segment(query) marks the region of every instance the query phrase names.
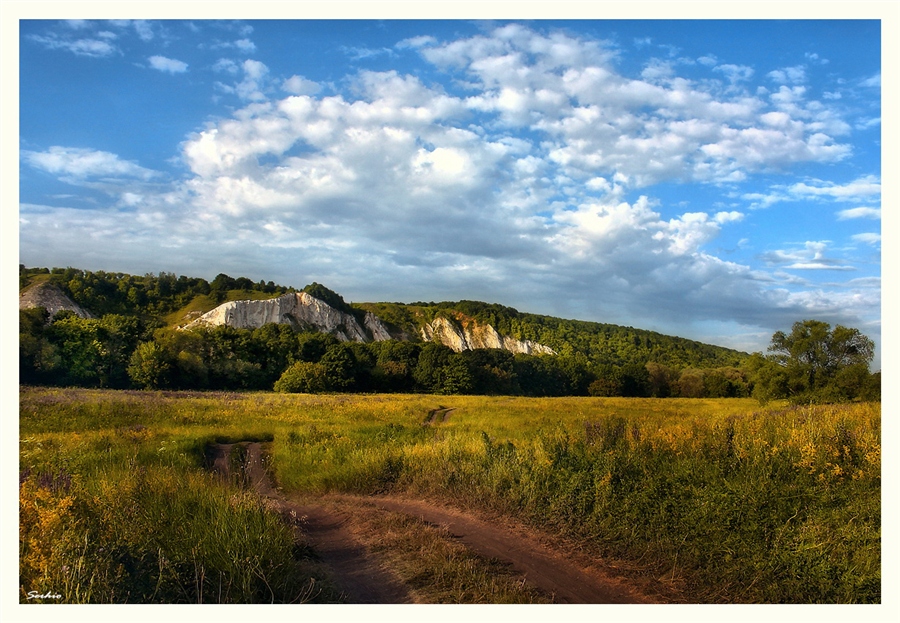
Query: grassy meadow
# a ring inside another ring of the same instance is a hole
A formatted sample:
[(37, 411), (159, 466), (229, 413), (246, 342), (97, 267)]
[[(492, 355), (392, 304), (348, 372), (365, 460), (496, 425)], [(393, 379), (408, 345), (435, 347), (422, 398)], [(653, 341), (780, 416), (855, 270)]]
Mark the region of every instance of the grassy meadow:
[[(248, 439), (270, 441), (273, 475), (285, 493), (408, 493), (511, 516), (579, 544), (583, 551), (627, 562), (635, 572), (671, 583), (696, 603), (879, 603), (880, 599), (880, 404), (760, 407), (756, 401), (739, 399), (530, 398), (411, 395), (305, 395), (114, 391), (20, 388), (20, 583), (23, 602), (29, 591), (55, 590), (67, 602), (217, 602), (331, 602), (337, 600), (322, 569), (273, 510), (249, 493), (217, 480), (207, 471), (207, 444)], [(446, 422), (423, 426), (431, 409), (453, 407)]]

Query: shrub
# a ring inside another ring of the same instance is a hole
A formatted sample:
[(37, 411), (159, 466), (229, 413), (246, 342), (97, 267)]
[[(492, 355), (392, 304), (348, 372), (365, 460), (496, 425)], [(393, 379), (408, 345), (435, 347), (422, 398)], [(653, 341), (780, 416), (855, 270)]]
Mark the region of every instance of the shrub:
[(325, 368), (322, 364), (300, 361), (295, 363), (285, 371), (274, 385), (274, 390), (278, 392), (291, 393), (319, 393), (328, 390), (328, 376)]

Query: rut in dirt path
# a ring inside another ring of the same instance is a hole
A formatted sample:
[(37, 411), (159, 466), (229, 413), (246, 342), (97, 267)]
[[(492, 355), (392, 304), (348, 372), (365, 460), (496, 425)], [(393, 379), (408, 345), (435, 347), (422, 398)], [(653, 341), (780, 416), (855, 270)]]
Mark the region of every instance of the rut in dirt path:
[(269, 500), (289, 523), (299, 526), (305, 539), (324, 564), (332, 570), (334, 582), (342, 593), (346, 603), (363, 604), (403, 604), (412, 602), (409, 592), (403, 584), (372, 557), (345, 526), (346, 518), (313, 505), (298, 505), (288, 500), (274, 488), (265, 466), (265, 456), (262, 445), (256, 441), (234, 444), (217, 444), (212, 447), (212, 469), (226, 479), (239, 478), (243, 485)]
[(622, 582), (598, 570), (583, 567), (532, 539), (455, 509), (439, 506), (427, 501), (390, 497), (367, 497), (342, 495), (336, 497), (368, 502), (385, 510), (413, 516), (433, 525), (446, 528), (452, 536), (480, 555), (506, 562), (531, 585), (551, 595), (555, 603), (584, 604), (607, 604), (648, 603), (652, 601), (633, 590)]
[[(241, 470), (245, 485), (271, 501), (289, 521), (299, 521), (305, 537), (324, 563), (332, 569), (337, 583), (350, 603), (375, 603), (390, 604), (413, 603), (406, 586), (373, 558), (344, 525), (354, 504), (363, 503), (384, 511), (404, 514), (447, 529), (450, 534), (473, 551), (485, 557), (507, 562), (530, 585), (552, 596), (555, 603), (599, 604), (650, 603), (656, 602), (627, 582), (615, 577), (584, 560), (580, 564), (571, 556), (544, 545), (532, 534), (526, 534), (525, 528), (515, 529), (479, 518), (472, 514), (426, 501), (396, 497), (331, 494), (327, 496), (329, 509), (314, 503), (297, 504), (288, 500), (273, 487), (264, 464), (265, 457), (261, 443), (223, 444), (214, 447), (213, 470), (227, 476), (235, 471), (229, 459), (236, 445), (245, 447)], [(334, 508), (341, 508), (341, 500), (345, 500), (346, 513)]]
[(453, 407), (447, 408), (445, 407), (438, 407), (438, 408), (430, 410), (425, 420), (422, 425), (425, 426), (433, 426), (439, 423), (446, 422), (449, 418), (449, 414), (457, 408)]

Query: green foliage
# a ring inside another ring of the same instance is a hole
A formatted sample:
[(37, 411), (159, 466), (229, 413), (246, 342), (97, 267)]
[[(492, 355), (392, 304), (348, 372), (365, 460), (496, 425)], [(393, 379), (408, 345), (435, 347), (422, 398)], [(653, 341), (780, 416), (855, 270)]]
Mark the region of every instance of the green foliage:
[(72, 268), (27, 268), (20, 265), (20, 287), (24, 287), (39, 279), (48, 281), (57, 286), (74, 301), (97, 316), (116, 314), (135, 316), (145, 319), (158, 318), (187, 306), (195, 297), (213, 294), (214, 301), (221, 302), (230, 290), (240, 289), (274, 295), (285, 293), (290, 289), (272, 283), (254, 282), (244, 277), (234, 279), (223, 274), (218, 275), (212, 284), (201, 278), (192, 278), (163, 272), (141, 276), (100, 271), (88, 271)]
[(868, 367), (874, 355), (874, 343), (857, 329), (837, 326), (832, 329), (828, 323), (814, 320), (795, 322), (789, 335), (779, 330), (773, 335), (768, 358), (757, 354), (749, 363), (755, 375), (754, 395), (763, 402), (773, 398), (787, 398), (797, 403), (839, 402), (880, 399), (880, 376), (870, 375)]
[(321, 364), (304, 361), (298, 361), (286, 370), (274, 385), (274, 391), (288, 393), (320, 393), (328, 390), (329, 386), (326, 368)]
[(319, 361), (319, 365), (323, 367), (328, 383), (328, 389), (334, 391), (346, 391), (356, 386), (358, 366), (356, 357), (351, 346), (342, 342), (329, 347)]
[(472, 321), (493, 327), (502, 334), (551, 346), (558, 354), (551, 357), (515, 355), (505, 351), (476, 350), (455, 354), (445, 346), (395, 341), (340, 345), (335, 336), (321, 333), (295, 333), (289, 326), (272, 324), (251, 331), (222, 327), (182, 331), (160, 328), (187, 309), (198, 312), (219, 300), (268, 296), (287, 291), (278, 285), (220, 274), (211, 282), (163, 273), (143, 277), (72, 269), (30, 269), (20, 266), (20, 285), (44, 280), (58, 285), (79, 304), (102, 317), (89, 321), (64, 312), (49, 321), (41, 309), (20, 312), (20, 380), (35, 384), (184, 389), (270, 389), (296, 361), (321, 364), (327, 378), (326, 391), (364, 391), (498, 394), (535, 396), (742, 397), (752, 394), (762, 401), (786, 397), (799, 401), (880, 400), (880, 378), (867, 373), (873, 350), (872, 342), (854, 330), (811, 321), (796, 324), (790, 336), (778, 331), (773, 338), (772, 355), (768, 358), (626, 327), (526, 314), (505, 306), (472, 301), (409, 304), (387, 303), (350, 306), (340, 295), (315, 282), (303, 290), (335, 308), (361, 318), (367, 309), (385, 317), (396, 331), (418, 339), (420, 325), (440, 315), (464, 324)]
[(333, 308), (355, 317), (360, 324), (364, 322), (365, 311), (361, 309), (354, 307), (344, 301), (344, 299), (339, 294), (316, 282), (305, 286), (302, 291), (324, 302)]
[(148, 389), (159, 389), (167, 386), (172, 364), (162, 346), (156, 342), (142, 342), (133, 353), (128, 370), (129, 377), (140, 387)]
[(53, 603), (231, 603), (287, 603), (308, 601), (316, 597), (313, 565), (295, 556), (294, 540), (289, 526), (252, 494), (234, 490), (197, 471), (184, 472), (170, 467), (142, 465), (134, 471), (111, 466), (98, 476), (87, 476), (61, 471), (50, 476), (25, 470), (20, 487), (20, 585), (22, 602), (29, 601), (26, 594), (31, 589), (43, 594), (48, 586), (61, 598)]

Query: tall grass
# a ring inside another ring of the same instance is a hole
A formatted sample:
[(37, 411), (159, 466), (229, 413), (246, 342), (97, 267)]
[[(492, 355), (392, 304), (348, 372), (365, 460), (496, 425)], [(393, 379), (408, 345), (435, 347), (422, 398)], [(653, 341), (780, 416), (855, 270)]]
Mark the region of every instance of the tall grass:
[[(844, 603), (880, 602), (880, 404), (799, 407), (773, 406), (762, 410), (751, 400), (523, 398), (452, 397), (450, 420), (431, 427), (422, 425), (429, 411), (439, 406), (433, 396), (338, 396), (128, 393), (23, 389), (21, 401), (21, 463), (37, 474), (75, 473), (92, 496), (102, 489), (96, 482), (132, 482), (136, 468), (195, 474), (188, 487), (215, 491), (202, 482), (203, 446), (212, 439), (272, 438), (272, 457), (279, 485), (286, 491), (410, 492), (509, 514), (579, 541), (587, 551), (629, 560), (661, 579), (681, 582), (697, 602)], [(178, 541), (181, 568), (191, 570), (190, 538)], [(234, 599), (244, 599), (243, 587), (251, 580), (233, 580)], [(216, 512), (234, 512), (208, 500), (207, 524)], [(108, 466), (132, 464), (134, 468), (115, 476)], [(197, 595), (171, 590), (167, 593), (186, 600)], [(234, 494), (219, 491), (210, 495), (222, 502)], [(269, 595), (257, 582), (255, 600)], [(204, 565), (205, 578), (222, 566)], [(234, 541), (253, 542), (245, 534)]]
[[(204, 397), (184, 412), (184, 400), (108, 392), (82, 393), (28, 391), (23, 393), (20, 445), (20, 600), (32, 603), (288, 603), (335, 600), (336, 596), (316, 563), (306, 556), (291, 527), (258, 497), (219, 480), (204, 469), (206, 442), (217, 438), (265, 436), (252, 427), (224, 427), (224, 433), (209, 429), (219, 421), (211, 415), (194, 435), (183, 434), (189, 420), (203, 419), (204, 406), (223, 397)], [(33, 599), (28, 594), (52, 595), (46, 599)], [(37, 432), (43, 424), (55, 432)]]
[(552, 527), (584, 541), (600, 552), (645, 562), (660, 575), (684, 576), (694, 583), (693, 593), (708, 601), (785, 603), (848, 603), (880, 601), (880, 451), (878, 406), (863, 405), (791, 409), (716, 417), (684, 417), (680, 422), (605, 414), (584, 423), (581, 430), (561, 428), (524, 439), (499, 440), (483, 434), (480, 449), (471, 438), (453, 438), (409, 454), (406, 486), (415, 490), (470, 500)]

